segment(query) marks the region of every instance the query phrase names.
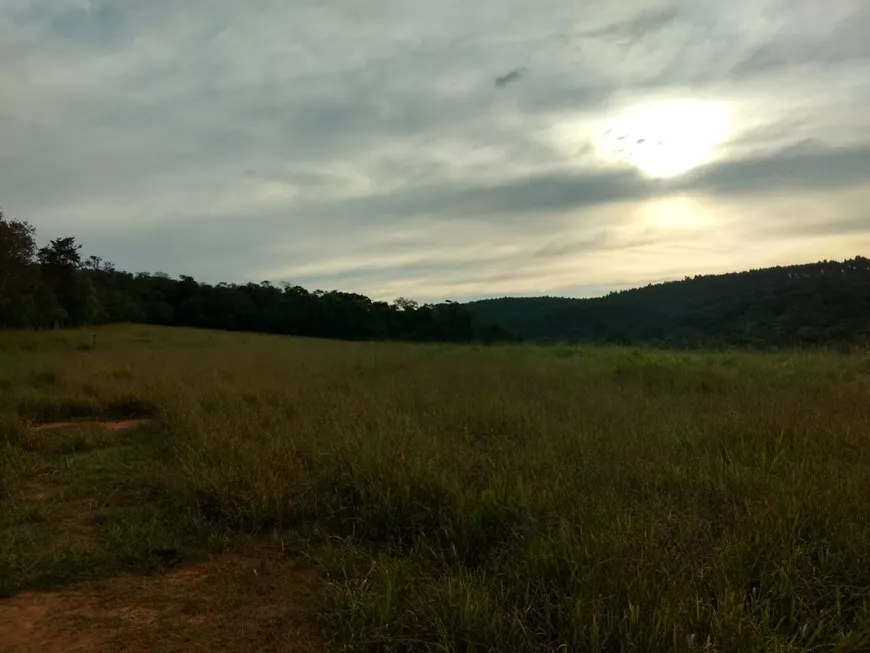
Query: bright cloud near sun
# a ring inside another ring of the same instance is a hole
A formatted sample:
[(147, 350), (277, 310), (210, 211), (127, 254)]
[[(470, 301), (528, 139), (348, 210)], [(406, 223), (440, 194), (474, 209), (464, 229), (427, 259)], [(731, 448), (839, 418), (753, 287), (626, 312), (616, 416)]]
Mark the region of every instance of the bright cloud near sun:
[(581, 115), (557, 117), (547, 133), (547, 141), (571, 163), (587, 166), (597, 162), (588, 160), (588, 145), (592, 145), (592, 152), (599, 163), (632, 167), (648, 178), (663, 179), (678, 177), (693, 169), (716, 160), (718, 147), (728, 141), (736, 127), (732, 110), (728, 102), (683, 98), (685, 99), (645, 99), (617, 107), (595, 116)]
[(687, 230), (701, 227), (709, 221), (709, 215), (703, 203), (696, 198), (682, 195), (677, 195), (652, 199), (639, 206), (640, 222), (645, 226), (666, 230)]
[(596, 151), (608, 161), (630, 164), (650, 178), (673, 178), (712, 161), (717, 146), (723, 143), (729, 136), (730, 123), (728, 106), (720, 103), (694, 100), (671, 100), (635, 106), (603, 122), (604, 129), (595, 138)]

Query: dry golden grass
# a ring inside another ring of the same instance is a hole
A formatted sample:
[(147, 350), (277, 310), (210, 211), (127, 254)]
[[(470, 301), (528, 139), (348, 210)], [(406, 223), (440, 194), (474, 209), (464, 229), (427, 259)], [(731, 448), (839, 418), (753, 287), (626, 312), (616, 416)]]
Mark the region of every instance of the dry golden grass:
[[(91, 332), (0, 334), (0, 430), (4, 444), (3, 513), (0, 566), (6, 592), (115, 574), (118, 570), (159, 571), (166, 549), (181, 561), (232, 548), (233, 537), (251, 536), (279, 559), (305, 554), (318, 562), (324, 590), (308, 614), (337, 646), (358, 650), (784, 651), (869, 649), (870, 635), (870, 355), (825, 353), (671, 353), (622, 348), (453, 347), (347, 343), (133, 326), (101, 329), (94, 347)], [(38, 505), (25, 494), (43, 465), (60, 465), (64, 456), (85, 462), (53, 476), (69, 498), (104, 494), (121, 479), (149, 497), (127, 513), (111, 497), (100, 522), (102, 539), (77, 564), (23, 554), (21, 530), (46, 539)], [(86, 417), (122, 419), (146, 416), (152, 421), (120, 445), (102, 431), (76, 436), (34, 431), (33, 424)]]

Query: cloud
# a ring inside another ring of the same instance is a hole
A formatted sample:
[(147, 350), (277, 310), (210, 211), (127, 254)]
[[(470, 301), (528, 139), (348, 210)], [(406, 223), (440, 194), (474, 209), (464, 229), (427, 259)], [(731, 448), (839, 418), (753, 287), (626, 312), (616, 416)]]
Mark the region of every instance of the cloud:
[[(422, 299), (537, 290), (581, 292), (717, 269), (735, 269), (800, 255), (851, 255), (870, 230), (860, 220), (870, 169), (870, 120), (863, 108), (870, 99), (870, 10), (861, 0), (839, 0), (823, 10), (815, 0), (736, 0), (727, 7), (712, 0), (646, 0), (585, 6), (565, 2), (365, 0), (332, 3), (210, 0), (135, 2), (131, 0), (0, 0), (0, 206), (37, 226), (42, 238), (75, 233), (88, 249), (133, 270), (160, 269), (215, 281), (283, 278), (371, 293), (416, 295)], [(627, 108), (680, 98), (721, 103), (732, 112), (731, 134), (705, 165), (673, 180), (654, 180), (600, 153), (595, 136)], [(686, 196), (706, 217), (696, 226), (687, 218), (645, 223), (649, 209)], [(810, 214), (799, 220), (780, 217), (794, 211)]]
[(703, 167), (685, 183), (679, 184), (680, 189), (720, 194), (741, 194), (780, 191), (836, 190), (855, 186), (870, 179), (870, 143), (853, 147), (832, 148), (810, 141), (802, 141), (790, 147), (767, 155), (735, 161), (724, 161)]
[(517, 68), (504, 75), (497, 77), (494, 83), (496, 87), (500, 88), (519, 80), (527, 73), (527, 69), (523, 68)]
[(769, 18), (771, 31), (776, 30), (769, 39), (759, 42), (731, 71), (736, 75), (753, 75), (803, 65), (834, 65), (852, 61), (865, 61), (870, 55), (870, 47), (866, 35), (870, 27), (870, 7), (859, 0), (841, 0), (824, 7), (816, 3), (804, 1), (794, 3), (790, 10)]
[(615, 37), (622, 38), (639, 39), (655, 31), (672, 27), (682, 21), (683, 15), (674, 3), (662, 3), (662, 5), (644, 10), (635, 15), (620, 19), (589, 31), (584, 34), (585, 37), (610, 39)]
[(851, 148), (832, 148), (810, 141), (803, 141), (786, 149), (741, 160), (727, 160), (708, 165), (685, 177), (667, 181), (647, 180), (635, 171), (625, 170), (577, 173), (558, 171), (541, 175), (509, 179), (497, 184), (480, 184), (455, 183), (438, 186), (415, 187), (405, 192), (391, 192), (331, 205), (329, 211), (335, 215), (348, 215), (355, 207), (364, 213), (397, 218), (427, 216), (442, 219), (470, 219), (499, 221), (525, 220), (530, 213), (537, 216), (561, 215), (590, 207), (634, 200), (638, 201), (687, 191), (727, 195), (801, 190), (810, 191), (848, 188), (870, 179), (870, 144)]

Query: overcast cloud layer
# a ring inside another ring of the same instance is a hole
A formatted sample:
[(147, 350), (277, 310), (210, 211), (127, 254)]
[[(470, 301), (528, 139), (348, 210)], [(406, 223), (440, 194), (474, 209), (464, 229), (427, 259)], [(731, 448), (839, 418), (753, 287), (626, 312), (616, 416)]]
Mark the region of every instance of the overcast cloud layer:
[(205, 281), (288, 280), (305, 286), (357, 291), (388, 300), (402, 294), (424, 300), (515, 294), (587, 295), (669, 277), (870, 254), (870, 2), (861, 0), (617, 0), (592, 4), (553, 0), (336, 0), (332, 2), (260, 0), (0, 0), (0, 207), (36, 225), (42, 239), (69, 234), (120, 268), (190, 274)]

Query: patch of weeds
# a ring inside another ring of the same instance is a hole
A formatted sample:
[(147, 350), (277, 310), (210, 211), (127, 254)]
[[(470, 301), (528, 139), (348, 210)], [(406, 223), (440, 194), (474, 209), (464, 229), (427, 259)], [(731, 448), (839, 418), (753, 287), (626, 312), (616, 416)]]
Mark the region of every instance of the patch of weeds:
[(158, 502), (132, 507), (116, 507), (104, 509), (97, 516), (107, 550), (122, 568), (144, 572), (163, 571), (179, 564), (201, 559), (207, 544), (207, 534), (200, 525), (194, 514), (185, 507), (164, 499)]
[(0, 508), (0, 524), (4, 524), (4, 528), (8, 528), (23, 524), (41, 524), (48, 521), (48, 512), (45, 503), (40, 501), (21, 501), (9, 499)]
[(8, 542), (0, 542), (0, 597), (10, 596), (24, 588), (43, 589), (67, 585), (77, 582), (95, 579), (105, 576), (107, 559), (104, 551), (81, 543), (77, 543), (67, 547), (53, 546), (47, 542), (14, 541)]
[(116, 369), (109, 372), (108, 375), (110, 378), (118, 380), (129, 379), (133, 378), (133, 374), (131, 370), (127, 368), (119, 368), (121, 369)]
[(31, 374), (30, 381), (30, 385), (38, 389), (56, 386), (59, 380), (59, 377), (56, 371), (44, 371), (40, 372), (35, 372)]
[(149, 417), (156, 412), (156, 406), (153, 402), (130, 395), (121, 395), (102, 402), (98, 397), (84, 394), (79, 395), (31, 396), (24, 397), (19, 404), (18, 410), (19, 414), (29, 416), (37, 422), (46, 423), (57, 421), (84, 419), (119, 419), (137, 417)]
[(90, 417), (100, 414), (102, 406), (94, 397), (72, 396), (28, 396), (23, 399), (19, 406), (19, 413), (30, 417), (39, 422), (48, 422)]
[(55, 453), (63, 455), (68, 455), (93, 451), (110, 447), (119, 443), (119, 434), (95, 424), (82, 423), (69, 425), (45, 432), (42, 439), (46, 446), (40, 447), (49, 453)]
[(26, 502), (0, 514), (0, 592), (0, 596), (7, 596), (26, 588), (41, 589), (99, 577), (105, 573), (106, 556), (98, 543), (88, 540), (65, 538), (65, 514), (54, 512), (59, 506), (53, 506), (50, 514), (45, 502)]
[[(149, 439), (124, 435), (123, 444), (100, 448), (104, 444), (113, 444), (117, 435), (94, 425), (74, 425), (44, 432), (43, 448), (33, 455), (41, 459), (41, 471), (51, 484), (52, 498), (50, 502), (32, 500), (14, 505), (10, 502), (0, 503), (0, 528), (0, 595), (8, 595), (26, 588), (48, 588), (113, 576), (123, 571), (147, 573), (166, 570), (180, 563), (202, 559), (205, 552), (218, 551), (223, 542), (199, 521), (194, 511), (165, 488), (161, 469), (155, 465)], [(44, 457), (60, 453), (63, 457)]]
[(447, 491), (435, 485), (420, 481), (402, 485), (390, 485), (388, 480), (383, 486), (376, 488), (374, 492), (363, 494), (363, 500), (355, 508), (355, 516), (361, 523), (354, 524), (359, 534), (373, 542), (400, 547), (409, 547), (421, 538), (434, 538), (442, 531), (453, 515), (455, 498)]
[(152, 401), (131, 395), (122, 395), (114, 398), (105, 403), (101, 413), (103, 416), (120, 418), (133, 417), (149, 417), (155, 414), (157, 410), (157, 405)]
[(343, 543), (342, 545), (328, 544), (318, 552), (317, 561), (327, 569), (333, 579), (330, 585), (330, 603), (327, 618), (339, 640), (349, 644), (359, 644), (361, 640), (370, 642), (373, 650), (389, 639), (391, 627), (395, 628), (405, 603), (410, 583), (418, 571), (410, 561), (393, 559), (381, 554), (373, 560), (370, 552)]
[[(495, 651), (500, 650), (520, 650), (532, 648), (524, 639), (528, 638), (518, 620), (510, 618), (510, 611), (505, 609), (497, 588), (488, 583), (485, 576), (477, 573), (459, 572), (445, 578), (421, 582), (422, 587), (409, 600), (411, 607), (406, 622), (421, 620), (429, 625), (430, 631), (427, 638), (437, 643), (441, 650), (463, 650), (473, 641), (475, 649)], [(565, 646), (563, 650), (572, 650)]]
[(520, 536), (531, 520), (522, 507), (517, 505), (511, 505), (499, 499), (492, 493), (486, 493), (473, 505), (468, 507), (446, 526), (441, 537), (446, 558), (459, 563), (468, 568), (484, 567), (496, 557), (504, 552), (521, 539)]
[(91, 383), (83, 383), (81, 387), (84, 394), (90, 397), (98, 397), (98, 391), (96, 387)]
[(46, 522), (48, 518), (47, 512), (44, 504), (32, 502), (25, 505), (21, 510), (21, 518), (25, 523), (38, 524)]
[(17, 485), (18, 473), (15, 467), (14, 462), (20, 457), (20, 449), (4, 443), (0, 442), (0, 523), (2, 523), (2, 510), (3, 502), (7, 500)]
[(92, 447), (88, 450), (72, 454), (65, 454), (61, 460), (55, 459), (56, 468), (54, 478), (57, 483), (61, 485), (64, 498), (68, 501), (88, 499), (103, 503), (107, 501), (122, 501), (126, 497), (131, 496), (136, 500), (132, 503), (141, 503), (145, 498), (145, 491), (152, 487), (151, 475), (153, 467), (149, 449), (141, 446), (126, 445), (109, 447)]
[(32, 438), (32, 431), (29, 423), (24, 419), (17, 415), (5, 415), (0, 417), (0, 446), (6, 445), (7, 446), (26, 448), (30, 446)]
[(82, 343), (78, 345), (77, 344), (76, 350), (80, 352), (89, 352), (94, 350), (96, 348), (91, 344), (86, 343)]
[(15, 383), (10, 379), (4, 378), (0, 378), (0, 393), (12, 393)]
[(79, 453), (91, 450), (97, 446), (91, 437), (89, 433), (85, 431), (78, 430), (69, 434), (61, 441), (57, 447), (57, 452), (61, 454), (70, 454)]

